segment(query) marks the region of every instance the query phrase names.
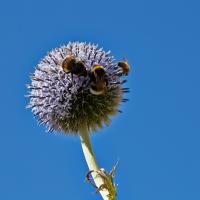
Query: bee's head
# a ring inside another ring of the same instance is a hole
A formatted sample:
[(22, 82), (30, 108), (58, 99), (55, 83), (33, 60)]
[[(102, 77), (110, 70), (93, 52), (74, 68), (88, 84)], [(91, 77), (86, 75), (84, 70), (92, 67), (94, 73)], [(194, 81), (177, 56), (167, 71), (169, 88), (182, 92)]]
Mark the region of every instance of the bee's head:
[(105, 75), (105, 68), (103, 66), (99, 65), (94, 65), (91, 71), (93, 73), (96, 75), (101, 76)]
[(72, 61), (76, 61), (75, 57), (71, 55), (69, 56), (67, 56), (64, 60), (65, 62), (69, 61), (68, 62)]
[(76, 60), (74, 56), (69, 56), (65, 58), (62, 63), (62, 67), (65, 72), (69, 71), (72, 67), (74, 64), (75, 66)]

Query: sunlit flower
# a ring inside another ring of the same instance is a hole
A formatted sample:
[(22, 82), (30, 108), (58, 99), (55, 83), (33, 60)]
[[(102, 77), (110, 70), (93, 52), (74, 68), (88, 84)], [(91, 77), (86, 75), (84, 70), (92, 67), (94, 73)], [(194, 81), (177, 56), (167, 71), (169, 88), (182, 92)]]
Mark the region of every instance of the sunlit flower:
[[(82, 123), (86, 123), (89, 129), (95, 132), (98, 128), (102, 128), (104, 124), (109, 125), (110, 121), (110, 117), (119, 112), (119, 106), (122, 101), (127, 101), (123, 97), (124, 92), (127, 92), (128, 88), (122, 88), (122, 84), (126, 82), (120, 79), (122, 75), (122, 69), (118, 66), (110, 52), (106, 52), (99, 48), (95, 45), (77, 42), (70, 43), (67, 44), (53, 50), (46, 55), (39, 63), (36, 67), (35, 71), (31, 77), (31, 84), (28, 86), (30, 102), (28, 106), (30, 108), (40, 124), (46, 124), (48, 128), (48, 131), (60, 131), (66, 133), (78, 133), (81, 127)], [(82, 76), (72, 75), (64, 71), (62, 67), (62, 61), (68, 56), (73, 56), (78, 60), (84, 62), (87, 70), (89, 73), (95, 64), (104, 66), (108, 82), (107, 83), (107, 89), (102, 95), (95, 95), (90, 92), (90, 76)]]

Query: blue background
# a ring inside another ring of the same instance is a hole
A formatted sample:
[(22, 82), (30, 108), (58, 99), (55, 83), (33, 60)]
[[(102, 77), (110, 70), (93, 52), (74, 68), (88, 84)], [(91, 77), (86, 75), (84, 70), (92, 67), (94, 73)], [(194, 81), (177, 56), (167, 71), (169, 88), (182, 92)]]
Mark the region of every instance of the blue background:
[(0, 57), (1, 73), (0, 84), (1, 88), (0, 109), (1, 113), (0, 118), (1, 127), (0, 134), (0, 200), (7, 200), (17, 199), (22, 200), (59, 200), (72, 199), (76, 200), (91, 199), (101, 199), (100, 195), (93, 194), (94, 189), (86, 183), (84, 177), (88, 171), (82, 152), (78, 137), (47, 134), (44, 127), (38, 127), (30, 111), (25, 109), (28, 99), (23, 97), (27, 92), (25, 84), (29, 83), (29, 74), (34, 71), (34, 67), (47, 51), (69, 41), (84, 41), (97, 43), (106, 50), (111, 50), (117, 60), (127, 56), (132, 67), (127, 86), (131, 88), (131, 93), (125, 95), (131, 100), (122, 106), (123, 113), (114, 118), (111, 126), (105, 128), (92, 137), (92, 141), (99, 165), (110, 171), (113, 164), (120, 158), (115, 181), (118, 185), (118, 199), (141, 200), (200, 200), (200, 194), (200, 97), (200, 23), (199, 1), (173, 0), (164, 1), (154, 0), (93, 1), (31, 0), (6, 1), (0, 0)]

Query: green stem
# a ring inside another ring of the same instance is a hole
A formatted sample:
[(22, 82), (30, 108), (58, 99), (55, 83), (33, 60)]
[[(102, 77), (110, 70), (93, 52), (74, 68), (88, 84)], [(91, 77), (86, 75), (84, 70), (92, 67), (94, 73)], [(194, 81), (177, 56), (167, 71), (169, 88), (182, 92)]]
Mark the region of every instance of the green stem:
[[(80, 138), (83, 151), (85, 158), (86, 161), (90, 171), (93, 170), (95, 171), (92, 173), (91, 174), (98, 189), (102, 184), (103, 186), (105, 183), (105, 179), (104, 179), (95, 172), (100, 170), (94, 156), (94, 155), (90, 141), (89, 132), (87, 125), (86, 124), (81, 128), (80, 133)], [(101, 195), (104, 200), (109, 200), (109, 193), (110, 193), (106, 188), (104, 189), (99, 191)]]

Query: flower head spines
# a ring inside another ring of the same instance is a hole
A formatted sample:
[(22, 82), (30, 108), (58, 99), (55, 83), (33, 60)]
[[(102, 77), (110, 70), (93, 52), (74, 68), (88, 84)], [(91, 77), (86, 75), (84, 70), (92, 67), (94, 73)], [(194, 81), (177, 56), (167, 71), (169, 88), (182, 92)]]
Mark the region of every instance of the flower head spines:
[[(122, 88), (120, 79), (121, 75), (121, 69), (113, 61), (114, 59), (110, 52), (105, 52), (96, 45), (79, 42), (69, 42), (69, 43), (53, 50), (46, 55), (36, 67), (34, 74), (31, 77), (31, 83), (28, 87), (30, 100), (28, 107), (32, 109), (34, 116), (37, 117), (39, 124), (46, 124), (49, 131), (63, 131), (66, 133), (78, 133), (81, 122), (87, 123), (88, 127), (94, 131), (99, 128), (101, 128), (104, 124), (108, 125), (110, 122), (110, 117), (118, 112), (118, 107), (122, 101), (124, 92)], [(73, 78), (69, 73), (65, 73), (62, 68), (62, 61), (68, 56), (74, 56), (79, 61), (84, 62), (87, 71), (90, 72), (94, 64), (102, 65), (105, 69), (107, 76), (107, 89), (105, 93), (97, 96), (90, 93), (89, 86), (90, 88), (90, 80), (89, 76), (78, 76), (74, 75)]]

